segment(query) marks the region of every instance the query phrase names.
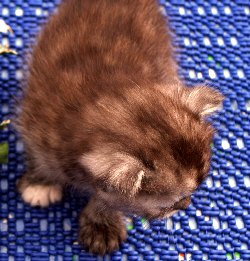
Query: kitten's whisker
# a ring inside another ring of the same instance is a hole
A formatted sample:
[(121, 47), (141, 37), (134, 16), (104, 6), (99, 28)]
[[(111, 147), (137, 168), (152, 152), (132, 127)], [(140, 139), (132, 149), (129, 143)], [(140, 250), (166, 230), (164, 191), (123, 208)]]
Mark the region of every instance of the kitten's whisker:
[(138, 84), (129, 78), (128, 79), (128, 80), (135, 84), (137, 87), (141, 88)]

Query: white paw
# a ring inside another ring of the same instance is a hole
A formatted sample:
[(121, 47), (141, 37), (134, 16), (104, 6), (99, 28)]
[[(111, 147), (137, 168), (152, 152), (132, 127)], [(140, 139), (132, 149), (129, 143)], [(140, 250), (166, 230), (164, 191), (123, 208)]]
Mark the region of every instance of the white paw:
[(25, 202), (30, 204), (31, 206), (35, 206), (46, 207), (50, 205), (48, 204), (59, 202), (62, 198), (62, 190), (60, 186), (56, 185), (30, 185), (23, 189), (22, 193), (22, 197)]

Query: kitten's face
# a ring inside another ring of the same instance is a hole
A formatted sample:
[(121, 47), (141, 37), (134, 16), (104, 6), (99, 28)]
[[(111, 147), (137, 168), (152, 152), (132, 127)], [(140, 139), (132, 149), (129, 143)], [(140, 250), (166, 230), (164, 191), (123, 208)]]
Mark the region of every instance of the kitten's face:
[[(130, 214), (135, 214), (139, 216), (143, 216), (149, 219), (162, 218), (170, 217), (171, 216), (180, 210), (185, 210), (190, 205), (191, 201), (191, 192), (189, 196), (184, 196), (180, 193), (175, 192), (171, 196), (161, 195), (150, 195), (144, 194), (137, 195), (134, 199), (126, 198), (114, 192), (108, 191), (99, 190), (98, 194), (103, 201), (107, 206), (116, 210), (124, 212)], [(181, 200), (179, 198), (181, 194)]]
[(131, 91), (129, 97), (122, 98), (122, 104), (116, 104), (116, 100), (108, 105), (103, 102), (99, 104), (105, 114), (112, 113), (106, 120), (102, 121), (100, 130), (96, 126), (96, 132), (100, 132), (92, 149), (81, 158), (81, 163), (90, 171), (97, 183), (96, 189), (99, 197), (111, 208), (152, 218), (161, 218), (170, 216), (179, 210), (187, 208), (191, 202), (191, 196), (208, 174), (210, 166), (211, 146), (213, 135), (213, 128), (204, 120), (204, 116), (209, 114), (221, 105), (222, 96), (213, 90), (204, 88), (184, 89), (170, 97), (164, 96), (161, 92), (152, 94)]
[[(186, 209), (191, 202), (191, 195), (196, 190), (207, 175), (209, 171), (211, 151), (210, 146), (212, 139), (212, 132), (209, 126), (205, 126), (210, 134), (202, 134), (206, 137), (197, 137), (197, 141), (187, 141), (184, 146), (181, 141), (173, 138), (174, 145), (170, 143), (171, 147), (159, 148), (151, 154), (149, 152), (147, 157), (140, 152), (139, 154), (133, 153), (133, 157), (127, 153), (113, 152), (108, 148), (99, 150), (100, 155), (95, 155), (93, 160), (98, 160), (99, 167), (99, 171), (103, 172), (102, 167), (106, 168), (108, 160), (108, 174), (104, 177), (103, 182), (97, 193), (107, 206), (114, 209), (129, 213), (135, 214), (149, 218), (158, 218), (169, 217), (179, 210)], [(93, 159), (87, 158), (90, 163)]]

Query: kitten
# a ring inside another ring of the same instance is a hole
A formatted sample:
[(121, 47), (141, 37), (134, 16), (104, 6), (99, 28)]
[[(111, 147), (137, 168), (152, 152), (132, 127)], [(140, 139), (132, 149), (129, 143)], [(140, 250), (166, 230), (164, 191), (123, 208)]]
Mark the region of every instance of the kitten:
[(191, 196), (207, 175), (210, 167), (211, 146), (214, 130), (205, 118), (220, 108), (223, 98), (220, 93), (205, 86), (186, 88), (177, 76), (176, 64), (172, 57), (171, 42), (165, 19), (160, 12), (158, 2), (154, 0), (66, 0), (44, 29), (34, 50), (30, 68), (30, 74), (20, 117), (20, 129), (26, 145), (29, 159), (29, 169), (19, 183), (19, 189), (24, 201), (34, 206), (45, 207), (62, 199), (62, 187), (71, 185), (91, 194), (92, 198), (80, 216), (80, 240), (91, 252), (102, 254), (118, 249), (120, 243), (126, 239), (126, 229), (123, 223), (123, 213), (132, 213), (150, 218), (161, 218), (170, 216), (179, 210), (187, 208), (191, 201)]

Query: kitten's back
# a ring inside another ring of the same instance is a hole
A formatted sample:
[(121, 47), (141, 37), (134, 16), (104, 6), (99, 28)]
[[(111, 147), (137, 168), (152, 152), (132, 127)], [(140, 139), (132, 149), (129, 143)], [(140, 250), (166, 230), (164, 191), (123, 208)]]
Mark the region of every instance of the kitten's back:
[(158, 2), (154, 0), (115, 0), (66, 0), (45, 27), (39, 38), (38, 43), (34, 50), (30, 68), (30, 75), (23, 105), (23, 111), (21, 117), (21, 129), (27, 145), (30, 149), (39, 153), (46, 157), (58, 159), (70, 159), (80, 155), (83, 149), (87, 149), (86, 140), (87, 125), (84, 121), (84, 112), (89, 104), (96, 104), (102, 96), (110, 96), (110, 102), (130, 86), (138, 85), (143, 86), (142, 82), (146, 82), (150, 85), (161, 83), (173, 76), (174, 63), (171, 57), (170, 38), (167, 32), (166, 20), (160, 13)]

